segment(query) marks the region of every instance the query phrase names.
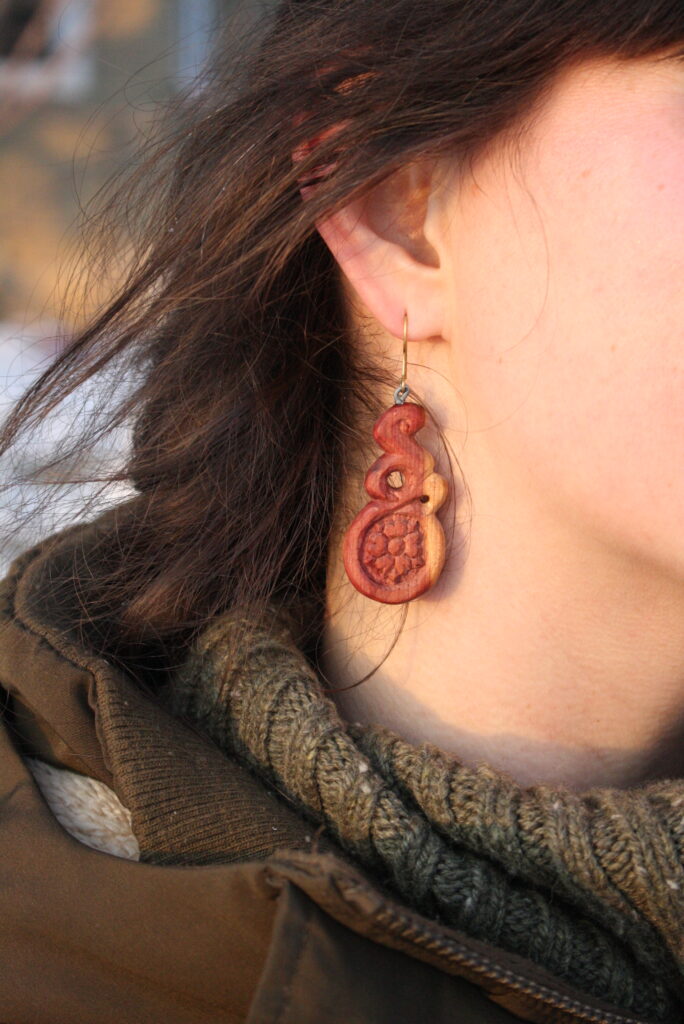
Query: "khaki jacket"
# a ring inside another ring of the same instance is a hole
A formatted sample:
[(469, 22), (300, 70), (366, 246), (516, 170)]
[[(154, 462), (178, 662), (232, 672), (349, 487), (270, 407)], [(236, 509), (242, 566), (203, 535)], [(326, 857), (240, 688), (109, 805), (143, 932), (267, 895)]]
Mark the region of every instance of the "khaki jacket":
[[(21, 555), (0, 587), (0, 1019), (3, 1024), (229, 1024), (513, 1024), (520, 1020), (548, 1024), (633, 1024), (636, 1020), (576, 990), (526, 960), (428, 920), (395, 901), (379, 883), (360, 870), (254, 776), (160, 706), (123, 671), (110, 664), (75, 631), (78, 597), (66, 598), (73, 560), (88, 552), (92, 564), (97, 523), (61, 532), (57, 545), (44, 542)], [(24, 760), (29, 755), (107, 783), (131, 812), (133, 828), (145, 853), (140, 863), (88, 848), (66, 832), (51, 812)]]

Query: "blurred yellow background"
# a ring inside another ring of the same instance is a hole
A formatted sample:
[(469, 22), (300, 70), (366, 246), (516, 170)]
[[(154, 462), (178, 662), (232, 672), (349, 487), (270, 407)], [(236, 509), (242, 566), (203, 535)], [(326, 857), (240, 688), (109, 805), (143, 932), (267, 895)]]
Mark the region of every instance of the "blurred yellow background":
[(0, 322), (29, 325), (39, 318), (48, 322), (60, 316), (64, 282), (59, 267), (76, 230), (79, 210), (131, 153), (130, 142), (144, 130), (157, 102), (172, 93), (203, 60), (212, 23), (230, 5), (203, 0), (41, 0), (0, 3)]

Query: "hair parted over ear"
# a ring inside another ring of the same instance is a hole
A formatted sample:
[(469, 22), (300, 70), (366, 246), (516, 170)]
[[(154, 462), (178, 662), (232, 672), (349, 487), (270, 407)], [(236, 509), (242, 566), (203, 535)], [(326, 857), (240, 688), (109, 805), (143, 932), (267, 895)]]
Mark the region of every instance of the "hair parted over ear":
[[(342, 119), (336, 123), (314, 133), (302, 141), (293, 149), (292, 158), (295, 166), (308, 161), (325, 143), (341, 134), (350, 123), (352, 119)], [(335, 94), (342, 95), (351, 93), (355, 86), (361, 85), (371, 76), (372, 72), (362, 72), (338, 79), (336, 65), (330, 63), (315, 76), (321, 83), (323, 88), (327, 76), (333, 76), (332, 90)], [(309, 197), (314, 191), (316, 184), (328, 178), (337, 165), (337, 160), (312, 167), (299, 179), (300, 189), (303, 198)], [(293, 127), (298, 130), (309, 121), (312, 115), (299, 111), (293, 119)]]
[[(293, 165), (298, 166), (309, 161), (319, 150), (322, 144), (338, 135), (343, 128), (344, 124), (332, 126), (319, 132), (296, 146), (292, 153)], [(317, 184), (329, 177), (334, 171), (337, 165), (337, 161), (313, 166), (307, 172), (297, 179), (302, 197), (307, 200), (314, 192)], [(296, 125), (306, 124), (306, 114), (299, 114), (294, 121)]]

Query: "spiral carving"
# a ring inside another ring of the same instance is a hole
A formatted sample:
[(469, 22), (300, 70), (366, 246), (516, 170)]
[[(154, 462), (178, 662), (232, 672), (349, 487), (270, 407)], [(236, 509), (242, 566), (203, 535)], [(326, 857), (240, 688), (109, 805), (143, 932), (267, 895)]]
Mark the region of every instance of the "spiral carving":
[[(402, 603), (413, 599), (426, 591), (436, 581), (443, 567), (445, 555), (444, 533), (435, 513), (447, 498), (447, 484), (442, 476), (434, 472), (434, 458), (413, 437), (425, 423), (425, 409), (413, 402), (393, 405), (378, 418), (373, 430), (374, 438), (385, 451), (366, 472), (364, 486), (371, 499), (357, 515), (346, 531), (343, 547), (343, 559), (347, 576), (358, 591), (375, 600), (385, 603)], [(402, 480), (399, 486), (392, 486), (388, 478), (397, 472)]]

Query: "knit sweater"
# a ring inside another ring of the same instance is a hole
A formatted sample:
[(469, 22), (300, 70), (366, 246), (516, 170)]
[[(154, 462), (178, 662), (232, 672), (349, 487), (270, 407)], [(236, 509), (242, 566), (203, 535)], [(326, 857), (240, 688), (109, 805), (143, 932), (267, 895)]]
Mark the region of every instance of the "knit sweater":
[(510, 776), (483, 763), (471, 768), (430, 744), (415, 746), (383, 728), (346, 725), (293, 638), (286, 614), (255, 625), (230, 612), (211, 625), (169, 681), (164, 697), (176, 715), (186, 717), (288, 798), (305, 816), (326, 827), (343, 849), (420, 912), (531, 959), (584, 990), (658, 1021), (670, 1014), (672, 993), (684, 994), (684, 780), (662, 781), (627, 790), (596, 788), (579, 795), (561, 787), (517, 785)]

